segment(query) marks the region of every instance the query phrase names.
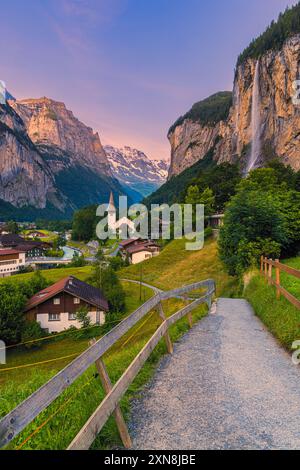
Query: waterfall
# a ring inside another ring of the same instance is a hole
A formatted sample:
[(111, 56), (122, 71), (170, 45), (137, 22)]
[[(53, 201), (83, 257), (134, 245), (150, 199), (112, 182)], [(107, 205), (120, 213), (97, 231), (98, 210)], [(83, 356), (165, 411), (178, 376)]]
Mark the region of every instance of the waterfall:
[(252, 138), (251, 153), (250, 158), (247, 165), (247, 174), (252, 169), (253, 169), (257, 161), (260, 156), (261, 150), (261, 127), (260, 104), (259, 69), (259, 60), (257, 60), (255, 70), (253, 87), (252, 96), (252, 103), (251, 122)]

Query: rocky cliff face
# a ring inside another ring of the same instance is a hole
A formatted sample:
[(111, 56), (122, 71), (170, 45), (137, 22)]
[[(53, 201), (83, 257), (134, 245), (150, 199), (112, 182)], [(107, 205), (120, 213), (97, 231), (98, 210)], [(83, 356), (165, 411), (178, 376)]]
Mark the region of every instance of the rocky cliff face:
[[(10, 100), (0, 108), (0, 207), (8, 203), (13, 207), (24, 208), (24, 220), (30, 206), (30, 214), (34, 219), (34, 213), (38, 211), (38, 215), (47, 217), (51, 210), (51, 217), (70, 216), (73, 210), (83, 206), (107, 201), (111, 190), (116, 194), (126, 194), (126, 188), (122, 187), (114, 177), (106, 155), (100, 141), (99, 135), (79, 121), (63, 104), (47, 98), (16, 101)], [(18, 211), (18, 218), (22, 218), (22, 212)]]
[[(259, 114), (261, 130), (260, 136), (261, 146), (261, 157), (256, 162), (258, 166), (263, 165), (266, 160), (276, 155), (285, 163), (290, 165), (296, 170), (300, 169), (300, 106), (293, 104), (293, 96), (295, 92), (293, 88), (294, 81), (298, 79), (300, 56), (300, 35), (296, 35), (286, 41), (280, 51), (269, 51), (260, 58), (258, 66), (259, 80)], [(253, 102), (253, 89), (256, 60), (248, 59), (239, 66), (236, 73), (233, 96), (233, 105), (228, 122), (228, 127), (224, 133), (223, 140), (216, 152), (216, 157), (219, 161), (230, 160), (236, 155), (244, 159), (243, 164), (249, 156), (250, 149), (244, 150), (251, 145), (253, 135), (251, 113)]]
[(92, 129), (81, 123), (63, 103), (45, 97), (40, 99), (30, 99), (18, 101), (11, 101), (10, 104), (22, 119), (27, 129), (29, 136), (42, 153), (48, 153), (50, 165), (55, 172), (65, 168), (66, 161), (62, 162), (61, 159), (55, 158), (59, 154), (63, 155), (70, 165), (84, 165), (98, 172), (102, 175), (113, 177), (110, 168), (104, 149), (103, 150), (98, 133), (94, 133)]
[[(299, 79), (300, 49), (300, 35), (296, 35), (286, 40), (282, 48), (277, 51), (268, 51), (260, 57), (258, 67), (258, 110), (260, 122), (260, 154), (254, 166), (262, 166), (267, 160), (278, 156), (285, 164), (289, 164), (296, 170), (300, 170), (300, 106), (293, 104), (292, 98), (295, 93), (293, 86), (294, 81)], [(214, 159), (219, 162), (239, 162), (245, 170), (250, 157), (253, 137), (253, 118), (252, 114), (254, 79), (257, 59), (248, 58), (237, 68), (234, 81), (232, 106), (227, 119), (219, 121), (218, 125), (205, 127), (188, 120), (173, 129), (169, 136), (171, 147), (171, 164), (169, 177), (179, 173), (188, 166), (203, 158), (207, 151), (214, 147)]]
[(214, 144), (219, 134), (220, 122), (214, 127), (210, 125), (203, 125), (198, 122), (194, 122), (190, 119), (186, 119), (173, 130), (168, 136), (171, 147), (171, 161), (168, 176), (169, 180), (173, 176), (180, 173), (204, 157)]
[(8, 105), (0, 105), (0, 198), (16, 207), (20, 207), (27, 205), (42, 209), (46, 207), (47, 200), (51, 201), (58, 209), (63, 210), (65, 206), (65, 202), (62, 195), (55, 187), (54, 179), (50, 169), (44, 162), (42, 157), (30, 139), (27, 134), (25, 125), (19, 115)]

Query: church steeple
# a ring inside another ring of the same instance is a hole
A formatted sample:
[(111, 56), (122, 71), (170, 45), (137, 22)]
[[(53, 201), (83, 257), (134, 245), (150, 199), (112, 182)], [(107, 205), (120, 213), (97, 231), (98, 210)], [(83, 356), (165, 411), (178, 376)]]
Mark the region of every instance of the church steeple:
[(108, 203), (107, 209), (108, 217), (107, 215), (108, 226), (109, 230), (114, 230), (114, 229), (116, 222), (116, 208), (114, 202), (113, 194), (111, 190), (110, 194), (109, 205)]
[(108, 211), (112, 211), (115, 212), (116, 210), (114, 202), (113, 192), (111, 190), (110, 195), (109, 203), (108, 207)]

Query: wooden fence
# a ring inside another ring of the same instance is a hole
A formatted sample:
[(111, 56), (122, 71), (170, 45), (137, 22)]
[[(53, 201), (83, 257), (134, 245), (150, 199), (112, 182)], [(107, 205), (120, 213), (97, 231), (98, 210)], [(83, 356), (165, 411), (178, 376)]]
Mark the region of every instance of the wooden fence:
[[(206, 303), (210, 306), (215, 290), (215, 284), (213, 280), (206, 280), (166, 292), (157, 293), (134, 312), (97, 341), (92, 341), (90, 347), (13, 410), (0, 420), (0, 447), (5, 446), (13, 439), (64, 391), (95, 362), (106, 396), (69, 446), (68, 449), (88, 449), (91, 445), (111, 414), (114, 414), (122, 442), (126, 448), (131, 447), (131, 440), (119, 406), (119, 401), (126, 391), (161, 338), (165, 338), (168, 352), (172, 354), (173, 348), (169, 333), (169, 327), (182, 318), (186, 316), (191, 327), (192, 319), (191, 313), (193, 309), (201, 304)], [(152, 309), (156, 309), (162, 321), (159, 327), (116, 383), (112, 385), (101, 356), (127, 332)], [(187, 305), (166, 319), (163, 309), (162, 301), (172, 298), (185, 298)], [(206, 293), (202, 296), (193, 294), (188, 298), (190, 292), (206, 288)]]
[[(300, 279), (300, 271), (281, 263), (278, 259), (274, 260), (261, 256), (261, 274), (264, 275), (269, 285), (274, 285), (276, 288), (276, 297), (279, 301), (282, 295), (292, 304), (297, 308), (300, 309), (300, 301), (285, 289), (280, 283), (280, 275), (282, 271), (296, 278)], [(273, 276), (273, 267), (275, 270), (275, 279)]]

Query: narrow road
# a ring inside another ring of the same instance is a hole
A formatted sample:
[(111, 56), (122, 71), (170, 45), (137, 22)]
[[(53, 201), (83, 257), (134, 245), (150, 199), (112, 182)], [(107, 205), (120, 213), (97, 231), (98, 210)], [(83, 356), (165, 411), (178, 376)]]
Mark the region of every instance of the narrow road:
[(134, 402), (130, 427), (135, 449), (296, 449), (300, 448), (300, 368), (292, 363), (290, 354), (283, 350), (254, 314), (250, 306), (245, 300), (233, 299), (219, 299), (215, 310), (190, 330), (174, 348), (174, 354), (164, 357), (152, 381), (143, 393), (141, 398)]

